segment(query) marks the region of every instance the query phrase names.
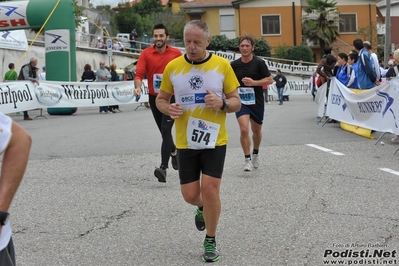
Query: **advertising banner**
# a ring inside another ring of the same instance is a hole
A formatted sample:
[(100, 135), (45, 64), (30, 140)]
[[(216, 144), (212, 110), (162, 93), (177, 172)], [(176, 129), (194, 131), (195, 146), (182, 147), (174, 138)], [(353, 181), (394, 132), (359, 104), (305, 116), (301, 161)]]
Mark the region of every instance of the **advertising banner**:
[(147, 80), (143, 80), (141, 96), (138, 100), (133, 94), (134, 88), (134, 81), (114, 82), (56, 82), (50, 81), (46, 82), (42, 82), (38, 85), (29, 81), (19, 81), (3, 83), (0, 84), (0, 111), (3, 113), (11, 113), (40, 108), (75, 107), (105, 106), (135, 103), (143, 103), (148, 102), (148, 93)]
[(0, 31), (0, 48), (5, 49), (21, 50), (24, 51), (28, 48), (28, 44), (25, 32), (24, 30), (15, 30), (11, 31)]
[(14, 29), (18, 29), (29, 28), (27, 17), (27, 6), (30, 1), (20, 1), (16, 2), (12, 1), (3, 1), (0, 5), (0, 29), (7, 29), (11, 28)]
[(70, 37), (69, 30), (65, 29), (60, 29), (62, 30), (47, 30), (45, 33), (45, 49), (46, 53), (53, 52), (65, 51), (68, 52), (70, 51)]
[[(371, 89), (365, 90), (360, 93), (356, 93), (349, 89), (335, 78), (334, 77), (331, 81), (327, 103), (326, 116), (339, 121), (376, 131), (393, 133), (399, 135), (399, 118), (398, 114), (399, 92), (399, 78), (393, 79), (387, 83), (378, 86)], [(323, 103), (321, 99), (319, 103)]]

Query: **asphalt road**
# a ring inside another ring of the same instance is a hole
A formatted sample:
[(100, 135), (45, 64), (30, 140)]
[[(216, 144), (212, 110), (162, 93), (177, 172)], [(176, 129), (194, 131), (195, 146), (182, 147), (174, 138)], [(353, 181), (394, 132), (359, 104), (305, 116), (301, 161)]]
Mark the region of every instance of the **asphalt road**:
[[(389, 265), (399, 265), (396, 261), (396, 252), (399, 243), (398, 182), (398, 155), (393, 154), (397, 146), (388, 142), (392, 135), (385, 135), (382, 140), (386, 145), (374, 145), (375, 141), (341, 130), (337, 124), (327, 124), (323, 127), (315, 122), (317, 107), (308, 96), (294, 96), (280, 107), (276, 101), (266, 106), (262, 145), (260, 151), (261, 167), (249, 173), (243, 171), (244, 159), (240, 145), (238, 127), (234, 114), (228, 115), (229, 142), (221, 191), (222, 211), (217, 237), (222, 259), (214, 265), (308, 265), (312, 266), (327, 265), (333, 260), (342, 260), (346, 265), (353, 264), (379, 265), (383, 261), (393, 260)], [(34, 140), (27, 172), (10, 210), (18, 265), (202, 265), (201, 257), (204, 232), (197, 232), (194, 223), (194, 207), (187, 204), (181, 197), (177, 171), (169, 170), (166, 184), (158, 183), (152, 172), (160, 163), (160, 135), (150, 112), (141, 107), (134, 111), (137, 105), (121, 105), (122, 114), (99, 114), (96, 107), (79, 109), (76, 116), (51, 116), (23, 122), (22, 116), (11, 116), (25, 128)], [(30, 111), (31, 118), (39, 111)]]

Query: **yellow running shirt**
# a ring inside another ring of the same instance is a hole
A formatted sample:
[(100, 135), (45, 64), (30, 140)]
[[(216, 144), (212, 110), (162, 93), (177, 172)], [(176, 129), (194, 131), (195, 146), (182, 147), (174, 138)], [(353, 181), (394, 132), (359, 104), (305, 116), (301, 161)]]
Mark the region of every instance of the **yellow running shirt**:
[(213, 110), (206, 108), (204, 100), (207, 89), (221, 98), (226, 94), (233, 92), (240, 85), (230, 64), (227, 60), (212, 53), (206, 60), (198, 63), (189, 61), (185, 55), (179, 57), (169, 62), (164, 71), (160, 89), (168, 93), (175, 95), (176, 103), (180, 103), (184, 112), (179, 118), (175, 120), (176, 138), (176, 147), (180, 149), (203, 149), (226, 145), (228, 140), (225, 124), (226, 116), (226, 112), (221, 110)]

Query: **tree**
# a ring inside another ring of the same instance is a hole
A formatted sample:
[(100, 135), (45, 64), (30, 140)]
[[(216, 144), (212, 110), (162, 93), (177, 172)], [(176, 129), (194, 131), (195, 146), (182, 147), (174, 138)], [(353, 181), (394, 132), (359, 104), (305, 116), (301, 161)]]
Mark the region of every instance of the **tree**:
[(169, 32), (170, 37), (178, 39), (183, 39), (183, 30), (185, 23), (185, 15), (184, 11), (182, 11), (175, 13), (169, 8), (168, 9), (161, 11), (163, 12), (154, 13), (150, 15), (150, 19), (153, 25), (161, 23), (165, 25), (167, 28)]
[(310, 47), (303, 45), (298, 45), (300, 46), (291, 47), (293, 48), (289, 49), (287, 59), (298, 61), (312, 62), (314, 61), (313, 56), (313, 52)]
[(258, 56), (262, 56), (269, 57), (271, 56), (271, 48), (270, 46), (264, 38), (259, 38), (261, 39), (255, 39), (254, 42), (255, 45), (254, 54)]
[(372, 47), (375, 52), (377, 51), (377, 46), (382, 45), (380, 46), (384, 46), (384, 40), (380, 43), (378, 43), (377, 24), (376, 22), (372, 22), (371, 25), (359, 28), (357, 34), (362, 40), (366, 40), (369, 41)]
[(139, 2), (134, 4), (133, 3), (132, 10), (133, 12), (138, 14), (142, 17), (145, 17), (150, 14), (162, 12), (163, 11), (163, 7), (161, 1), (162, 0), (143, 0)]
[(119, 12), (115, 15), (115, 21), (117, 25), (120, 32), (130, 33), (133, 28), (135, 28), (139, 36), (142, 36), (146, 34), (150, 34), (153, 25), (150, 18), (150, 14), (162, 12), (163, 8), (160, 0), (141, 0), (143, 1), (134, 4), (131, 7), (125, 3), (126, 4), (118, 4), (119, 8)]
[(75, 12), (75, 27), (78, 28), (83, 21), (82, 16), (83, 16), (83, 12), (84, 8), (80, 6), (77, 5), (77, 0), (75, 0), (73, 1)]
[(229, 49), (228, 45), (229, 41), (229, 39), (225, 36), (227, 35), (216, 35), (211, 37), (210, 43), (207, 49), (209, 50), (220, 51), (225, 51)]
[(131, 7), (127, 7), (125, 8), (120, 8), (118, 13), (115, 17), (115, 21), (120, 32), (125, 33), (130, 33), (133, 28), (136, 29), (137, 35), (142, 36), (150, 31), (152, 25), (149, 16), (143, 18), (140, 14), (133, 12)]
[[(280, 45), (273, 49), (274, 53), (273, 57), (281, 59), (288, 59), (289, 52), (292, 47), (284, 43), (285, 44)], [(282, 60), (279, 62), (286, 63), (286, 61), (284, 60)]]
[(339, 13), (336, 7), (336, 2), (327, 0), (307, 0), (308, 5), (304, 9), (305, 14), (302, 19), (302, 24), (303, 36), (307, 39), (314, 42), (318, 40), (320, 47), (321, 51), (323, 51), (325, 46), (329, 46), (339, 37), (338, 26), (340, 21), (339, 17)]

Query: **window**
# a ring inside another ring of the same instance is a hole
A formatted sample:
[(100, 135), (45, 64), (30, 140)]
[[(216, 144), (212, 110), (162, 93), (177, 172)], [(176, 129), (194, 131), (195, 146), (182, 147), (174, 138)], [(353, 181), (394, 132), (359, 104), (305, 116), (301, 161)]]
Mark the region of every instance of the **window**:
[(348, 33), (357, 32), (356, 14), (340, 14), (339, 17), (340, 17), (339, 32), (342, 33)]
[(235, 28), (234, 15), (221, 15), (220, 18), (220, 31), (231, 31), (235, 30)]
[(272, 35), (281, 34), (280, 29), (280, 16), (278, 15), (263, 15), (262, 18), (262, 35)]
[(201, 20), (201, 14), (197, 13), (193, 13), (195, 14), (190, 14), (190, 20)]

